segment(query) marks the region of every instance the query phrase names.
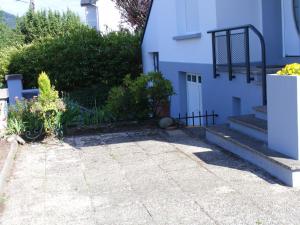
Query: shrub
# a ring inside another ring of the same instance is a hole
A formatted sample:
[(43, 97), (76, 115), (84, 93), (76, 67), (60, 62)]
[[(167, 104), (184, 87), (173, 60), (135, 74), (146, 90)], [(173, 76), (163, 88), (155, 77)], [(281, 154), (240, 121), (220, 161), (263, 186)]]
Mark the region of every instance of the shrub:
[(46, 73), (42, 72), (39, 76), (38, 80), (40, 95), (34, 99), (28, 100), (17, 100), (15, 106), (10, 106), (9, 110), (8, 121), (8, 133), (21, 135), (27, 139), (35, 139), (39, 137), (43, 134), (47, 136), (50, 135), (61, 135), (63, 126), (62, 121), (63, 116), (65, 111), (65, 106), (63, 101), (59, 98), (58, 93), (51, 85), (50, 81)]
[(10, 47), (0, 48), (0, 83), (4, 83), (4, 79), (6, 74), (8, 74), (9, 68), (8, 68), (12, 58), (14, 54), (15, 54), (22, 48), (19, 46), (14, 46)]
[(279, 75), (300, 75), (300, 64), (298, 63), (292, 63), (294, 64), (289, 64), (287, 65), (281, 70), (276, 73)]
[[(139, 41), (139, 36), (125, 31), (111, 33), (103, 36), (92, 29), (83, 26), (79, 31), (75, 31), (67, 35), (55, 38), (46, 38), (40, 41), (36, 41), (29, 45), (23, 48), (16, 54), (14, 54), (10, 62), (9, 69), (9, 73), (19, 73), (23, 74), (25, 88), (37, 87), (37, 75), (42, 71), (46, 71), (51, 81), (59, 91), (63, 91), (70, 92), (85, 88), (96, 89), (99, 91), (104, 88), (110, 90), (110, 88), (121, 84), (126, 74), (132, 74), (133, 77), (137, 77), (140, 73), (141, 69), (141, 63)], [(108, 91), (102, 92), (106, 99)]]
[(54, 133), (61, 129), (61, 122), (60, 124), (62, 114), (65, 110), (65, 106), (63, 102), (59, 97), (58, 92), (52, 87), (49, 79), (46, 73), (42, 72), (39, 76), (38, 80), (39, 90), (39, 95), (38, 100), (36, 104), (32, 110), (37, 113), (40, 114), (44, 122), (44, 126), (45, 132), (47, 135), (56, 134)]
[(161, 112), (160, 111), (162, 107), (163, 106), (168, 105), (170, 100), (169, 98), (173, 95), (175, 94), (171, 82), (168, 80), (163, 78), (163, 75), (160, 73), (152, 72), (148, 74), (150, 83), (151, 84), (148, 88), (149, 104), (150, 105), (151, 115), (154, 117), (158, 116)]
[(68, 34), (81, 27), (84, 26), (81, 22), (79, 16), (69, 10), (67, 12), (61, 13), (58, 11), (47, 10), (37, 11), (29, 10), (24, 16), (18, 19), (17, 24), (17, 30), (24, 35), (26, 43), (30, 43), (35, 40), (47, 37), (55, 37)]
[(174, 94), (172, 86), (170, 80), (164, 79), (161, 73), (152, 72), (146, 75), (142, 75), (134, 80), (129, 77), (131, 76), (126, 76), (121, 86), (115, 87), (110, 91), (105, 110), (111, 114), (115, 120), (122, 120), (145, 119), (151, 117), (157, 117), (159, 113), (158, 111), (161, 106), (165, 104), (169, 103), (170, 96)]
[(123, 84), (120, 86), (112, 88), (109, 94), (106, 106), (105, 105), (105, 110), (111, 113), (112, 117), (116, 120), (125, 120), (142, 119), (148, 117), (149, 110), (148, 105), (148, 100), (147, 91), (148, 77), (144, 76), (140, 76), (133, 81), (128, 74), (124, 79)]
[(19, 45), (24, 43), (24, 36), (19, 32), (9, 27), (3, 22), (2, 23), (0, 18), (0, 49), (13, 46)]
[(43, 133), (43, 122), (39, 114), (35, 113), (34, 114), (33, 108), (34, 110), (35, 106), (37, 100), (35, 99), (29, 101), (27, 100), (18, 100), (16, 101), (16, 105), (12, 106), (9, 107), (8, 117), (7, 132), (9, 134), (16, 134), (22, 136), (27, 138), (25, 139), (34, 139), (39, 136)]

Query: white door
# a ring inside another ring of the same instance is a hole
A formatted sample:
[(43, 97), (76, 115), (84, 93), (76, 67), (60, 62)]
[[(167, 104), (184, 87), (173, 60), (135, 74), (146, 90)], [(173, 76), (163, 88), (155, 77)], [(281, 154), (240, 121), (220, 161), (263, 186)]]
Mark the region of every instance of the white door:
[(300, 56), (300, 0), (282, 0), (282, 4), (283, 34), (283, 51), (284, 56)]
[[(196, 74), (187, 73), (186, 75), (187, 93), (187, 112), (189, 117), (191, 117), (194, 112), (194, 116), (199, 116), (199, 112), (201, 115), (203, 114), (202, 109), (203, 104), (202, 101), (202, 80), (200, 75)], [(194, 121), (194, 125), (200, 125), (200, 123), (199, 118), (195, 118)], [(192, 126), (193, 124), (193, 119), (189, 119), (188, 121), (188, 125)], [(203, 123), (203, 120), (201, 120), (201, 123)]]

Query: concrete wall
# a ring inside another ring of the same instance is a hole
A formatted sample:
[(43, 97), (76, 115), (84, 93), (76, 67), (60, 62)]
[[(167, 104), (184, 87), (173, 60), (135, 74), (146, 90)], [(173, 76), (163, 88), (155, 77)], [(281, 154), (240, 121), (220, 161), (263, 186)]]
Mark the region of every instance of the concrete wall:
[(296, 76), (288, 76), (268, 75), (267, 79), (268, 89), (268, 143), (270, 148), (276, 151), (280, 152), (297, 160), (300, 159), (300, 89), (300, 77)]

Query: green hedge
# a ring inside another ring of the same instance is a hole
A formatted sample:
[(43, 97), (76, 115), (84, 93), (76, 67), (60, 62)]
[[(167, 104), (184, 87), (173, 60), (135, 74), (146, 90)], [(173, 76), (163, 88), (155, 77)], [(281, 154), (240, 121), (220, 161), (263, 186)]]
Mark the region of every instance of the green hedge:
[(47, 37), (53, 37), (62, 36), (66, 34), (71, 33), (75, 30), (80, 29), (83, 25), (80, 20), (80, 17), (72, 11), (68, 10), (62, 13), (58, 11), (47, 10), (35, 11), (30, 10), (23, 16), (17, 19), (17, 26), (16, 30), (22, 34), (23, 34), (26, 43), (30, 43), (35, 40)]
[(138, 76), (141, 71), (141, 59), (139, 41), (139, 35), (125, 31), (115, 32), (104, 35), (100, 34), (94, 30), (84, 26), (79, 29), (68, 34), (54, 38), (45, 38), (34, 42), (25, 46), (11, 57), (8, 69), (10, 73), (19, 73), (24, 75), (24, 84), (26, 88), (36, 87), (38, 74), (43, 70), (48, 74), (51, 81), (59, 91), (64, 91), (71, 92), (83, 88), (97, 88), (100, 92), (102, 87), (109, 88), (121, 84), (126, 74), (130, 74), (134, 77)]

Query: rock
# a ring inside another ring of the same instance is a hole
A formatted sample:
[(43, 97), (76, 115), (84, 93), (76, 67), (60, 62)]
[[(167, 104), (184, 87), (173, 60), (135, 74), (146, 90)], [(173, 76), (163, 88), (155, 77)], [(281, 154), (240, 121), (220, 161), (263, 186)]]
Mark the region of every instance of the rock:
[(172, 118), (168, 117), (164, 117), (166, 118), (162, 118), (159, 122), (159, 127), (163, 129), (167, 129), (168, 127), (172, 126), (174, 122)]
[(13, 142), (14, 140), (18, 142), (19, 144), (24, 145), (26, 143), (20, 136), (16, 135), (12, 135), (8, 137), (7, 140), (9, 142)]
[(24, 138), (23, 140), (20, 136), (16, 136), (16, 139), (18, 143), (22, 145), (26, 144), (26, 141), (25, 143)]

